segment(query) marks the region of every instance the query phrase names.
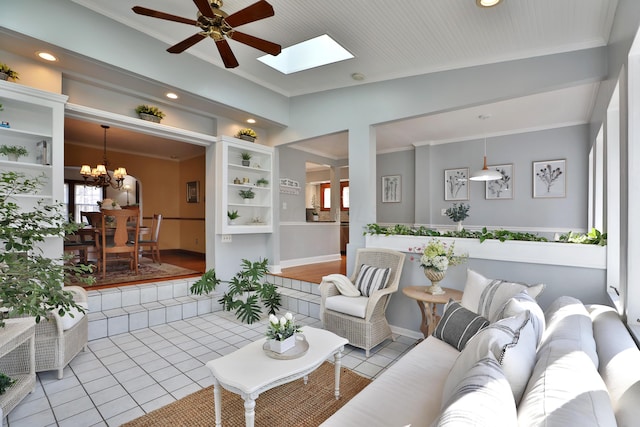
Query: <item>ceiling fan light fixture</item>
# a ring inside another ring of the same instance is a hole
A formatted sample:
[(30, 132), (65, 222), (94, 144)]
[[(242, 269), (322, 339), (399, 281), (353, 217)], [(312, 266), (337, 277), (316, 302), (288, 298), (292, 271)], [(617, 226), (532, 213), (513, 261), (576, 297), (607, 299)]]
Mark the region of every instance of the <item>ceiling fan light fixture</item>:
[(495, 6), (501, 2), (503, 0), (476, 0), (476, 3), (478, 7), (486, 8)]

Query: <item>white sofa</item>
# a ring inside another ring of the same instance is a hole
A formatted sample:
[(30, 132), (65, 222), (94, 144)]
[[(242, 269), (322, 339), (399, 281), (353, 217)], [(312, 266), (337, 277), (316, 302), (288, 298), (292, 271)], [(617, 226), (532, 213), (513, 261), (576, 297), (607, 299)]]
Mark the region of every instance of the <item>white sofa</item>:
[[(539, 310), (543, 327), (538, 345), (535, 341), (532, 356), (514, 350), (508, 345), (503, 346), (502, 364), (496, 363), (493, 353), (486, 356), (487, 363), (504, 371), (477, 375), (477, 364), (466, 372), (459, 372), (469, 348), (476, 347), (475, 342), (482, 340), (480, 332), (471, 338), (461, 352), (451, 345), (433, 336), (423, 340), (321, 425), (327, 427), (370, 426), (393, 427), (445, 425), (450, 426), (582, 426), (640, 426), (640, 352), (618, 315), (612, 308), (599, 305), (586, 306), (572, 297), (561, 297), (543, 313)], [(533, 307), (524, 305), (527, 311), (516, 316), (534, 325)], [(524, 326), (518, 333), (518, 347), (528, 343)], [(513, 385), (519, 381), (522, 396), (519, 400)], [(526, 377), (505, 381), (504, 376), (514, 375)], [(499, 328), (498, 322), (484, 329)], [(443, 394), (450, 396), (443, 405)], [(514, 323), (514, 316), (505, 321)]]

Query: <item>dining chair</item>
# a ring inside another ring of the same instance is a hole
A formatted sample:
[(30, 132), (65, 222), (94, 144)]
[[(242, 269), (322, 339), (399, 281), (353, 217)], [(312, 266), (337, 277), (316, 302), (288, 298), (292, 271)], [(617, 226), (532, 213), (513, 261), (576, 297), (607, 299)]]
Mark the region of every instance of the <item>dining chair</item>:
[(100, 226), (101, 216), (101, 212), (93, 211), (82, 211), (80, 212), (81, 218), (84, 217), (89, 225), (94, 227), (98, 227)]
[[(154, 214), (151, 227), (151, 235), (150, 239), (141, 239), (137, 242), (141, 248), (143, 256), (146, 253), (150, 253), (152, 257), (154, 263), (162, 264), (161, 263), (159, 245), (159, 240), (160, 228), (163, 216), (160, 214)], [(148, 250), (144, 251), (146, 247)]]
[(139, 210), (117, 209), (113, 210), (102, 210), (101, 225), (99, 232), (100, 258), (98, 263), (99, 267), (102, 271), (102, 277), (106, 279), (106, 268), (107, 262), (116, 261), (129, 260), (130, 268), (138, 275), (138, 238), (132, 239), (129, 238), (129, 232), (135, 236), (139, 236)]

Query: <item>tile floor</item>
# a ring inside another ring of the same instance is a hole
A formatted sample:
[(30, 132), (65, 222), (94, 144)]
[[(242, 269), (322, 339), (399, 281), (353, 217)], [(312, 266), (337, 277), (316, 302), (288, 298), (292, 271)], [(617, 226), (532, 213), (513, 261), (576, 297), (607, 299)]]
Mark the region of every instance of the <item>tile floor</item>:
[[(204, 364), (208, 361), (229, 353), (263, 336), (267, 322), (245, 325), (237, 321), (232, 313), (217, 312), (210, 314), (139, 330), (89, 342), (88, 351), (79, 353), (64, 371), (64, 378), (58, 381), (55, 371), (39, 373), (35, 391), (24, 399), (4, 420), (5, 426), (15, 427), (74, 426), (118, 426), (212, 384), (210, 374)], [(372, 350), (370, 357), (366, 358), (363, 350), (347, 346), (342, 361), (344, 366), (370, 378), (375, 378), (416, 343), (415, 339), (399, 336), (395, 342), (388, 340)], [(296, 319), (300, 324), (321, 327), (317, 319), (296, 315)]]

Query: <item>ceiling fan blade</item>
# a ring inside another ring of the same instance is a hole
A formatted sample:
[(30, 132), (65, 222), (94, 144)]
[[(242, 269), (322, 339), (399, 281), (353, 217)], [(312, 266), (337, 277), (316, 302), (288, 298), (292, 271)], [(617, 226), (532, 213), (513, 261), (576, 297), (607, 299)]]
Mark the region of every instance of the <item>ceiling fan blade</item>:
[(209, 18), (215, 18), (215, 15), (212, 9), (208, 0), (193, 0), (193, 1), (197, 7), (201, 14)]
[(272, 55), (276, 56), (281, 53), (281, 46), (275, 43), (240, 32), (235, 30), (230, 34), (230, 38), (234, 40), (252, 47)]
[(201, 33), (196, 33), (188, 38), (168, 48), (167, 51), (170, 53), (180, 53), (207, 37)]
[(252, 22), (266, 18), (274, 15), (273, 7), (265, 0), (262, 0), (228, 16), (225, 20), (228, 25), (232, 27), (240, 26)]
[(197, 25), (197, 21), (191, 19), (185, 18), (146, 8), (140, 6), (136, 6), (131, 9), (137, 14), (157, 18), (166, 20), (176, 22), (192, 25)]
[(236, 68), (239, 64), (228, 43), (225, 39), (215, 41), (215, 43), (221, 56), (226, 68)]

